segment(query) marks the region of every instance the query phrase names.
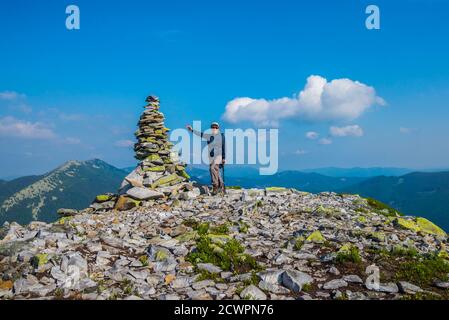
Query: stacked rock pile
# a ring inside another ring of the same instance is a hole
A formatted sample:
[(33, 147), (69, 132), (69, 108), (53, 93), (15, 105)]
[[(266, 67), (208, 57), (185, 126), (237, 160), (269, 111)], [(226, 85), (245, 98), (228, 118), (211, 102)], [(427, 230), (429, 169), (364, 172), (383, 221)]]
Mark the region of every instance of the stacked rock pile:
[[(168, 139), (168, 133), (170, 129), (166, 128), (164, 122), (165, 118), (163, 113), (160, 110), (160, 102), (158, 98), (154, 96), (149, 96), (146, 100), (147, 103), (138, 123), (138, 128), (135, 135), (138, 140), (134, 147), (136, 159), (140, 160), (138, 166), (126, 177), (121, 186), (119, 192), (119, 196), (114, 198), (115, 204), (115, 209), (121, 210), (125, 210), (141, 205), (141, 201), (152, 200), (164, 198), (192, 198), (198, 195), (201, 191), (188, 182), (190, 178), (185, 169), (186, 165), (180, 161), (177, 153), (172, 150), (173, 145)], [(99, 203), (98, 198), (95, 203)]]

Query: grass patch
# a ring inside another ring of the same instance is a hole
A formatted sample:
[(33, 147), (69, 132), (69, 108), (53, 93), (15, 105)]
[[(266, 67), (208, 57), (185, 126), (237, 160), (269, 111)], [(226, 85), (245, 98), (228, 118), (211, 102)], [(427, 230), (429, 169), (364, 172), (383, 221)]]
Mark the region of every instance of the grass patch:
[(229, 228), (228, 224), (225, 223), (211, 228), (210, 229), (210, 233), (220, 235), (224, 235), (229, 234)]
[(251, 274), (251, 278), (247, 280), (243, 281), (244, 285), (246, 286), (253, 285), (257, 286), (259, 284), (260, 280), (256, 273), (256, 272), (253, 271)]
[(225, 243), (218, 244), (212, 243), (210, 238), (206, 235), (202, 235), (197, 241), (196, 246), (196, 250), (188, 254), (186, 260), (195, 265), (199, 263), (211, 263), (219, 267), (223, 270), (233, 272), (237, 274), (247, 272), (251, 270), (261, 270), (261, 269), (254, 257), (244, 253), (244, 248), (236, 239), (231, 239)]
[(195, 228), (193, 228), (197, 231), (199, 235), (204, 235), (208, 233), (210, 225), (209, 223), (201, 223)]
[(197, 220), (190, 218), (188, 219), (187, 219), (182, 222), (185, 226), (190, 227), (193, 229), (197, 229), (199, 224), (199, 222)]
[(425, 256), (409, 261), (407, 261), (399, 265), (399, 268), (395, 275), (395, 279), (399, 281), (404, 280), (416, 284), (420, 286), (428, 286), (432, 285), (432, 282), (437, 279), (443, 281), (448, 281), (449, 263), (445, 260), (441, 258), (436, 255), (431, 255), (429, 256)]
[(120, 287), (123, 291), (124, 294), (128, 296), (129, 295), (133, 294), (134, 290), (134, 287), (132, 283), (129, 279), (125, 279), (121, 282)]
[(141, 256), (140, 256), (138, 260), (142, 263), (142, 265), (146, 267), (147, 266), (149, 265), (148, 258), (148, 256), (147, 255), (143, 255)]
[(388, 250), (384, 248), (370, 248), (366, 250), (366, 252), (372, 254), (377, 255), (381, 257), (387, 258), (396, 257), (403, 258), (401, 257), (410, 258), (414, 258), (419, 256), (420, 255), (418, 251), (414, 248), (407, 248), (399, 246), (394, 246), (391, 251)]
[(303, 285), (301, 291), (306, 292), (306, 293), (311, 291), (312, 289), (312, 285), (311, 283), (307, 283)]
[(240, 190), (243, 188), (240, 186), (226, 186), (226, 189), (235, 190)]
[(242, 221), (242, 222), (239, 223), (239, 232), (247, 234), (245, 233), (248, 233), (249, 225), (246, 223)]
[(299, 251), (300, 249), (301, 251), (303, 244), (304, 246), (305, 239), (304, 241), (304, 237), (298, 237), (295, 239), (294, 248), (294, 249)]
[(340, 264), (351, 263), (360, 264), (362, 260), (360, 254), (359, 250), (356, 246), (352, 246), (347, 250), (341, 251), (337, 253), (336, 260), (337, 263)]
[(404, 295), (402, 298), (401, 296), (401, 300), (443, 300), (443, 298), (441, 296), (427, 292), (419, 292), (413, 295)]
[(374, 209), (380, 214), (387, 216), (395, 217), (399, 216), (403, 216), (403, 214), (399, 211), (382, 202), (372, 198), (366, 198), (367, 201), (369, 206)]
[(224, 280), (220, 275), (216, 273), (212, 273), (205, 270), (199, 270), (199, 275), (196, 279), (196, 281), (211, 280), (212, 280), (217, 283), (221, 283), (225, 281)]

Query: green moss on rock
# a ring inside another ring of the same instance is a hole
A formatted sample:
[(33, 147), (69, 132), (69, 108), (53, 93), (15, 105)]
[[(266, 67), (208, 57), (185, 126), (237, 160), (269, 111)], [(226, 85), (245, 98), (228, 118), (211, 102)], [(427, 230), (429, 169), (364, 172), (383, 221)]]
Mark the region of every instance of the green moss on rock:
[(172, 175), (165, 176), (157, 180), (153, 183), (151, 187), (154, 188), (167, 185), (171, 183), (172, 182), (177, 181), (179, 178), (179, 176), (175, 174), (170, 174)]
[(145, 171), (154, 172), (164, 172), (165, 170), (165, 166), (155, 166), (153, 167), (149, 167), (145, 168)]
[(112, 199), (114, 197), (111, 195), (103, 195), (105, 194), (96, 196), (95, 202), (100, 203), (108, 201)]
[(32, 265), (36, 268), (40, 267), (44, 265), (49, 262), (48, 258), (48, 254), (42, 253), (40, 254), (36, 254), (31, 260)]
[(447, 236), (446, 232), (433, 223), (428, 220), (424, 218), (419, 217), (414, 219), (408, 218), (409, 219), (399, 217), (399, 218), (395, 219), (394, 223), (398, 226), (405, 229), (411, 230), (415, 232), (421, 232), (434, 235), (441, 237), (445, 237)]
[(324, 243), (326, 239), (324, 237), (321, 233), (321, 232), (317, 230), (313, 232), (306, 238), (307, 243), (308, 242), (319, 243)]

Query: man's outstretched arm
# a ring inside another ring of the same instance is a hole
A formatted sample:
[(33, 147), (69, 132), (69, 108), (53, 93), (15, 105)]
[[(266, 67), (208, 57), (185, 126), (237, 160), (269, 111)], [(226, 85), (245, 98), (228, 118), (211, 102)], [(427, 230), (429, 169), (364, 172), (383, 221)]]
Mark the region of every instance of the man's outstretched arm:
[(202, 138), (207, 140), (207, 139), (211, 136), (200, 131), (194, 129), (189, 125), (188, 124), (187, 129), (190, 131), (194, 134)]

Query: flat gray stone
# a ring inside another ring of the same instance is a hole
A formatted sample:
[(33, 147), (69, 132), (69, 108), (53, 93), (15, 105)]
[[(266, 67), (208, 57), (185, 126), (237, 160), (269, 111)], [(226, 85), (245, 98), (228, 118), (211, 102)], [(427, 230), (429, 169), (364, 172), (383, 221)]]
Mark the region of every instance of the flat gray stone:
[(177, 278), (171, 282), (171, 286), (173, 289), (177, 289), (189, 287), (191, 284), (191, 279), (188, 277), (181, 277)]
[(443, 289), (449, 289), (449, 282), (437, 281), (435, 281), (434, 284), (436, 287)]
[(309, 275), (303, 272), (294, 270), (286, 270), (282, 275), (282, 284), (286, 287), (295, 292), (299, 292), (301, 291), (303, 286), (307, 284), (309, 284), (313, 282), (313, 278)]
[(363, 282), (363, 280), (357, 275), (345, 275), (344, 277), (343, 275), (343, 280), (349, 283), (353, 283), (362, 284)]
[(328, 290), (333, 290), (338, 289), (344, 287), (346, 287), (348, 284), (345, 280), (341, 279), (335, 279), (328, 282), (327, 282), (323, 285), (323, 289)]
[(205, 280), (201, 281), (193, 283), (192, 288), (195, 290), (199, 290), (208, 287), (215, 286), (215, 282), (211, 280)]
[(379, 292), (390, 293), (397, 293), (399, 292), (399, 288), (398, 287), (395, 283), (391, 282), (387, 283), (379, 284), (379, 286), (367, 286), (368, 289), (371, 290)]
[(222, 269), (210, 263), (198, 263), (197, 266), (198, 269), (201, 270), (207, 271), (207, 272), (215, 274), (220, 273), (223, 271)]
[(282, 276), (285, 271), (283, 270), (268, 270), (260, 272), (257, 274), (261, 280), (267, 283), (274, 284), (281, 284), (282, 282)]
[(126, 191), (126, 194), (135, 199), (140, 200), (149, 200), (163, 198), (164, 194), (163, 193), (148, 189), (149, 188), (138, 187), (134, 187)]
[(405, 281), (400, 281), (399, 283), (398, 281), (398, 286), (401, 293), (412, 294), (414, 294), (418, 292), (422, 292), (423, 290), (419, 287), (415, 285)]
[(258, 285), (259, 288), (265, 291), (266, 291), (277, 294), (286, 294), (290, 293), (290, 290), (284, 287), (274, 283), (264, 282), (266, 281), (260, 281)]
[(247, 287), (240, 293), (240, 297), (243, 299), (256, 300), (265, 300), (268, 298), (267, 297), (264, 292), (257, 287), (253, 285), (251, 285)]

